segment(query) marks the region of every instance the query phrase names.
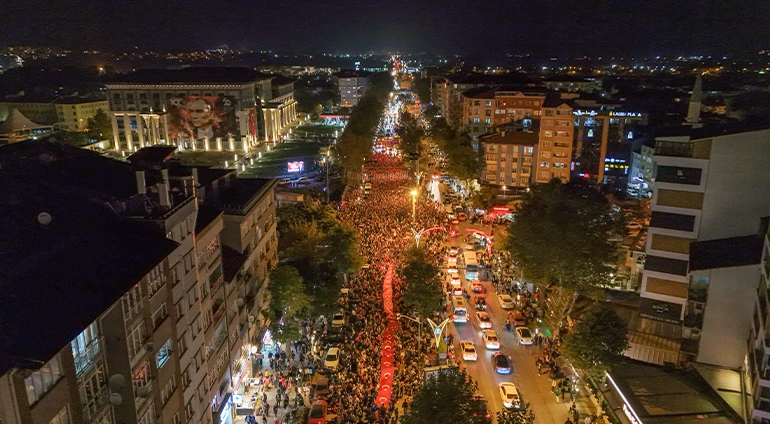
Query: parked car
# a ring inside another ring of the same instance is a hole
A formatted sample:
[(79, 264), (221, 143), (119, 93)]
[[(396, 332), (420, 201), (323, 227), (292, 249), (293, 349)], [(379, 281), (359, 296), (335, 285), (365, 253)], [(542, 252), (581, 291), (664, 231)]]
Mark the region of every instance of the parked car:
[(498, 298), (502, 309), (514, 309), (515, 306), (513, 301), (509, 294), (498, 294)]
[(333, 327), (341, 327), (345, 325), (345, 317), (343, 311), (339, 311), (334, 314), (332, 318), (332, 322), (331, 322)]
[(311, 406), (310, 411), (309, 409), (307, 424), (326, 424), (327, 406), (327, 402), (323, 400), (316, 400)]
[(339, 356), (340, 352), (339, 348), (335, 347), (330, 347), (326, 355), (324, 364), (326, 368), (328, 368), (332, 370), (336, 370), (339, 365)]
[(522, 326), (518, 326), (520, 327), (516, 327), (516, 331), (519, 341), (519, 345), (533, 345), (533, 338), (531, 332), (528, 327)]

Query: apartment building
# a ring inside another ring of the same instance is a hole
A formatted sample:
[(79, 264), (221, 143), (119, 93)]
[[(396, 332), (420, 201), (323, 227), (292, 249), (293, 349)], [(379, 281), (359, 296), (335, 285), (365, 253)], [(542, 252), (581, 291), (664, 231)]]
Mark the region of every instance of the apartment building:
[(513, 189), (518, 188), (525, 188), (530, 186), (533, 166), (533, 158), (537, 157), (538, 134), (526, 131), (504, 130), (496, 133), (484, 135), (479, 138), (479, 143), (483, 147), (485, 155), (484, 167), (482, 171), (481, 181), (487, 184), (502, 186)]
[(369, 82), (370, 72), (359, 70), (342, 70), (333, 74), (335, 82), (338, 87), (340, 98), (340, 106), (345, 107), (354, 107), (364, 95), (369, 86)]
[(461, 94), (463, 107), (460, 129), (473, 137), (494, 132), (494, 127), (514, 122), (521, 122), (524, 127), (531, 127), (533, 119), (539, 119), (541, 114), (541, 108), (547, 93), (546, 89), (533, 87), (486, 86), (467, 90)]
[(462, 95), (465, 91), (485, 86), (510, 86), (523, 87), (521, 86), (533, 87), (537, 86), (536, 81), (526, 75), (517, 73), (499, 74), (467, 73), (461, 73), (447, 76), (445, 82), (434, 85), (431, 89), (443, 90), (442, 96), (446, 99), (442, 105), (441, 113), (450, 125), (458, 127), (464, 124), (463, 113), (464, 103)]
[(551, 90), (557, 91), (578, 92), (585, 92), (587, 93), (599, 91), (601, 88), (601, 81), (593, 77), (586, 77), (570, 75), (556, 75), (554, 76), (547, 77), (542, 80), (542, 85)]
[[(631, 348), (628, 353), (632, 358), (654, 363), (692, 361), (706, 362), (737, 368), (741, 366), (743, 355), (739, 339), (749, 332), (756, 279), (748, 277), (758, 261), (751, 258), (750, 239), (759, 232), (761, 219), (770, 208), (770, 173), (762, 172), (770, 158), (770, 130), (750, 130), (726, 127), (685, 128), (687, 135), (656, 137), (654, 157), (655, 180), (648, 239), (645, 247), (646, 259), (642, 280), (639, 316), (630, 324)], [(736, 238), (746, 246), (736, 248)], [(743, 253), (746, 257), (731, 257)]]
[[(258, 280), (243, 256), (226, 254), (221, 246), (228, 212), (203, 202), (202, 193), (212, 198), (219, 192), (247, 191), (229, 171), (187, 167), (168, 161), (169, 147), (142, 149), (127, 163), (105, 158), (93, 152), (53, 143), (5, 146), (0, 151), (5, 198), (17, 212), (3, 215), (3, 267), (9, 279), (4, 280), (2, 322), (9, 333), (0, 349), (0, 398), (0, 419), (4, 423), (231, 423), (236, 409), (229, 406), (236, 385), (251, 371), (243, 354), (249, 352), (263, 329), (253, 318), (264, 305), (243, 300), (267, 283)], [(252, 212), (259, 205), (275, 205), (273, 180), (260, 180), (259, 189), (251, 195)], [(261, 240), (274, 255), (263, 260), (275, 262), (276, 239), (268, 236)], [(265, 206), (267, 229), (275, 235), (274, 214)], [(272, 265), (258, 262), (256, 267), (265, 269)], [(251, 179), (244, 187), (256, 187)]]
[(6, 120), (13, 109), (17, 109), (25, 116), (32, 121), (44, 125), (54, 125), (58, 128), (70, 131), (85, 131), (88, 127), (88, 120), (93, 117), (99, 108), (108, 113), (109, 107), (106, 99), (96, 96), (74, 96), (45, 97), (33, 96), (14, 96), (0, 101), (0, 122)]
[(541, 107), (540, 128), (534, 179), (533, 183), (546, 183), (553, 178), (559, 178), (565, 181), (569, 181), (572, 156), (572, 149), (574, 128), (573, 119), (573, 107), (571, 101), (563, 99), (558, 93), (549, 93), (545, 98)]
[(743, 370), (751, 397), (751, 423), (761, 424), (770, 421), (770, 230), (762, 236), (761, 251), (761, 264), (759, 272), (759, 282), (755, 296), (755, 304), (753, 310), (752, 323)]

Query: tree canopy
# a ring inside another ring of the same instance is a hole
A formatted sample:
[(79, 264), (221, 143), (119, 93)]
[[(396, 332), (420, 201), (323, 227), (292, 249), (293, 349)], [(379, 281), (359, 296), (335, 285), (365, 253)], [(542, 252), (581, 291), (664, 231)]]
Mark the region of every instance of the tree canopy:
[(324, 314), (332, 312), (335, 307), (342, 284), (343, 275), (354, 272), (360, 268), (362, 261), (357, 249), (359, 239), (356, 230), (338, 219), (333, 209), (327, 205), (301, 204), (282, 206), (278, 211), (279, 247), (281, 262), (294, 267), (302, 278), (306, 294), (313, 299), (313, 312)]
[(297, 340), (300, 336), (300, 323), (303, 315), (311, 305), (311, 297), (306, 293), (302, 278), (296, 268), (286, 265), (279, 265), (270, 271), (267, 290), (270, 295), (270, 307), (264, 314), (271, 321), (270, 326), (271, 332), (278, 341)]
[[(556, 288), (557, 293), (552, 292), (554, 296), (575, 298), (570, 293), (608, 283), (614, 270), (617, 256), (618, 235), (623, 233), (623, 217), (613, 212), (606, 198), (584, 182), (578, 180), (563, 184), (559, 179), (553, 179), (549, 183), (536, 187), (524, 196), (516, 211), (516, 219), (510, 226), (506, 245), (507, 249), (520, 264), (526, 278), (546, 288)], [(551, 310), (554, 315), (556, 323), (561, 324), (568, 310)], [(559, 302), (568, 309), (573, 304), (570, 302)]]
[(596, 305), (581, 317), (572, 331), (566, 335), (563, 341), (561, 350), (564, 357), (568, 359), (573, 366), (580, 368), (592, 376), (599, 377), (614, 366), (622, 361), (624, 351), (629, 347), (627, 323), (607, 304), (602, 303)]
[(404, 266), (402, 270), (406, 287), (406, 291), (404, 295), (404, 301), (409, 311), (414, 310), (418, 312), (423, 317), (430, 317), (441, 308), (441, 303), (444, 298), (442, 283), (440, 276), (440, 270), (430, 258), (425, 250), (417, 247), (411, 247), (405, 254)]
[(488, 186), (482, 186), (481, 189), (473, 192), (470, 197), (470, 202), (473, 207), (479, 209), (488, 210), (494, 205), (497, 198), (497, 190), (492, 187)]
[(463, 423), (484, 424), (491, 423), (491, 419), (487, 417), (486, 401), (476, 395), (478, 387), (465, 370), (453, 369), (447, 369), (441, 371), (435, 376), (427, 380), (420, 388), (414, 397), (409, 412), (402, 417), (402, 424), (422, 424), (427, 423), (458, 424)]
[(96, 110), (94, 117), (88, 118), (87, 124), (88, 126), (88, 137), (91, 139), (100, 141), (113, 139), (113, 129), (110, 115), (100, 108)]
[(460, 135), (446, 142), (444, 149), (447, 155), (447, 170), (451, 176), (455, 177), (463, 181), (469, 181), (478, 178), (482, 163), (480, 159), (480, 153), (473, 148), (470, 138), (466, 135)]
[(418, 153), (422, 137), (424, 136), (424, 131), (418, 120), (412, 116), (410, 112), (404, 110), (401, 114), (399, 125), (396, 129), (396, 133), (400, 138), (400, 142), (399, 144), (402, 151), (409, 154)]

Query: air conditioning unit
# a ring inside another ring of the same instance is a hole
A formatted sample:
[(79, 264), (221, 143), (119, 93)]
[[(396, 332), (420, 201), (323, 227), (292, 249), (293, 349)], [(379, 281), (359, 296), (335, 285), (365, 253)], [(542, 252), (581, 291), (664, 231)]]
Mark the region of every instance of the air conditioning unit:
[(153, 342), (147, 342), (144, 347), (146, 351), (150, 353), (154, 352), (155, 348), (155, 347)]

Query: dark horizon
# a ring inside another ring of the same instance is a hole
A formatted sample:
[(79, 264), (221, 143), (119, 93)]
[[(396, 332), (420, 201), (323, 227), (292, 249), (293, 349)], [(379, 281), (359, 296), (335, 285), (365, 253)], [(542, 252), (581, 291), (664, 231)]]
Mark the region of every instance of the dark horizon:
[(341, 0), (326, 6), (313, 2), (274, 3), (260, 2), (250, 9), (221, 0), (203, 3), (172, 0), (151, 3), (139, 0), (126, 0), (121, 7), (93, 0), (84, 0), (75, 4), (52, 3), (41, 13), (36, 2), (9, 0), (4, 8), (8, 18), (0, 30), (0, 37), (7, 46), (22, 45), (125, 51), (133, 49), (168, 51), (211, 49), (227, 45), (231, 49), (343, 53), (387, 52), (454, 54), (529, 54), (536, 55), (673, 56), (742, 54), (770, 48), (770, 1), (748, 0), (741, 2), (694, 2), (686, 0), (649, 0), (643, 3), (607, 0), (597, 7), (573, 0), (529, 0), (517, 2), (494, 0), (470, 7), (467, 1), (449, 0), (434, 8), (406, 0), (386, 0), (375, 3)]

